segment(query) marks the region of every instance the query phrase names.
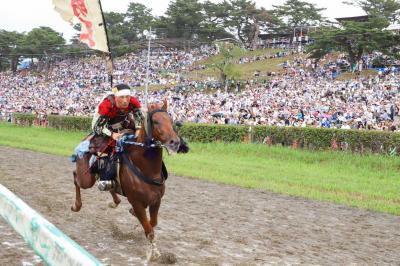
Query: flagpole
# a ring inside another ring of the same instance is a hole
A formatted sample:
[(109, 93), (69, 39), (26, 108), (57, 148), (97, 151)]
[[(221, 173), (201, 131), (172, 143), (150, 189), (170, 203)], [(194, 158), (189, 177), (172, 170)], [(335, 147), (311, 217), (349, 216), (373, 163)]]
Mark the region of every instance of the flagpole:
[(109, 40), (107, 27), (106, 22), (104, 15), (104, 13), (102, 9), (101, 0), (98, 0), (99, 5), (101, 13), (106, 36), (108, 52), (106, 62), (106, 69), (108, 73), (110, 85), (111, 85), (111, 89), (113, 86), (113, 59), (110, 46)]

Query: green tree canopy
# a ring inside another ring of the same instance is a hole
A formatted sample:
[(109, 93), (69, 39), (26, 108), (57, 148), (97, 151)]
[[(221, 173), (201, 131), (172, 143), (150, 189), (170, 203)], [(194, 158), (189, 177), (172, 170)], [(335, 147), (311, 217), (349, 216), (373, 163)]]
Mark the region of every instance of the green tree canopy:
[(312, 35), (316, 43), (308, 47), (308, 51), (311, 55), (311, 57), (320, 58), (333, 50), (338, 51), (343, 51), (348, 54), (350, 62), (354, 63), (361, 59), (362, 55), (366, 53), (370, 53), (374, 51), (379, 51), (388, 55), (392, 54), (392, 48), (396, 46), (400, 40), (400, 36), (390, 31), (380, 29), (372, 27), (370, 22), (346, 22), (342, 28), (330, 29), (322, 30)]
[(342, 51), (347, 53), (352, 64), (360, 59), (363, 54), (378, 51), (390, 56), (398, 56), (395, 49), (400, 41), (400, 35), (391, 31), (385, 29), (397, 15), (400, 9), (400, 3), (393, 0), (357, 0), (349, 4), (356, 5), (362, 8), (368, 14), (368, 20), (360, 22), (354, 21), (347, 21), (342, 23), (339, 27), (331, 28), (324, 28), (312, 35), (315, 40), (314, 44), (307, 49), (313, 58), (321, 58), (331, 50)]
[[(131, 8), (130, 13), (130, 20), (127, 14), (123, 13), (113, 12), (105, 12), (104, 15), (106, 23), (108, 35), (109, 43), (112, 52), (114, 56), (120, 56), (126, 53), (134, 51), (137, 47), (133, 43), (138, 41), (138, 35), (141, 29), (135, 28), (135, 20), (137, 23), (136, 17), (133, 17), (133, 11)], [(132, 2), (130, 6), (132, 8)], [(137, 13), (134, 15), (137, 16)]]
[(16, 69), (16, 66), (18, 62), (17, 60), (18, 58), (16, 54), (16, 49), (18, 45), (21, 41), (23, 37), (23, 34), (15, 32), (16, 31), (10, 31), (0, 30), (0, 41), (1, 39), (0, 48), (0, 71), (6, 70), (8, 68)]
[(61, 34), (48, 27), (33, 28), (29, 33), (23, 33), (11, 32), (3, 30), (0, 30), (0, 38), (2, 41), (0, 45), (0, 69), (3, 70), (6, 68), (10, 67), (12, 71), (16, 71), (19, 59), (21, 56), (28, 57), (35, 57), (40, 59), (47, 58), (53, 54), (59, 53), (63, 53), (65, 46), (65, 41)]
[(279, 21), (272, 13), (268, 11), (263, 8), (260, 9), (255, 6), (255, 2), (248, 0), (230, 0), (229, 2), (225, 2), (227, 15), (224, 25), (230, 29), (238, 38), (245, 46), (252, 46), (259, 34), (261, 29), (266, 30), (273, 28), (277, 25)]
[(183, 38), (188, 39), (192, 38), (194, 34), (198, 34), (200, 31), (200, 24), (203, 22), (204, 16), (202, 12), (203, 6), (198, 0), (175, 0), (171, 1), (166, 12), (166, 15), (163, 19), (164, 23), (168, 30), (167, 34), (168, 37)]
[(204, 20), (201, 24), (202, 29), (201, 36), (208, 40), (213, 40), (225, 38), (230, 38), (234, 37), (232, 34), (226, 31), (224, 22), (227, 18), (227, 13), (226, 11), (228, 7), (226, 2), (218, 3), (214, 3), (208, 0), (203, 3), (204, 16)]
[(59, 53), (62, 52), (65, 44), (65, 40), (62, 35), (51, 28), (41, 26), (43, 27), (35, 28), (33, 29), (21, 38), (17, 48), (20, 53), (25, 54), (32, 54), (36, 57), (41, 58), (47, 54)]
[(227, 79), (231, 79), (235, 78), (237, 79), (241, 77), (241, 72), (237, 70), (237, 68), (235, 65), (234, 58), (243, 55), (243, 49), (240, 47), (228, 42), (217, 42), (216, 44), (220, 52), (218, 56), (213, 58), (211, 62), (207, 66), (215, 69), (219, 71), (220, 81), (226, 86)]
[(151, 14), (152, 10), (144, 5), (139, 3), (133, 2), (129, 4), (127, 11), (125, 15), (125, 19), (127, 23), (128, 28), (124, 35), (125, 39), (128, 41), (138, 40), (138, 36), (141, 36), (144, 30), (148, 30), (152, 26), (154, 26), (155, 21), (155, 17)]
[(273, 6), (274, 8), (272, 11), (275, 15), (283, 21), (283, 25), (285, 29), (290, 31), (295, 27), (306, 25), (318, 25), (325, 20), (321, 13), (326, 8), (318, 8), (313, 4), (304, 1), (296, 0), (288, 0), (282, 5), (277, 6)]

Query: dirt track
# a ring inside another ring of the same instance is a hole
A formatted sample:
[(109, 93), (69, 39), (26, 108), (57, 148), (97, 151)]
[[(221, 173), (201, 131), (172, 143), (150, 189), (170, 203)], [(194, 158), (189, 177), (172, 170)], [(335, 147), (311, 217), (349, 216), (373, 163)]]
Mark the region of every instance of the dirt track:
[[(320, 265), (400, 265), (400, 217), (350, 208), (329, 203), (324, 203), (270, 193), (250, 190), (180, 177), (171, 176), (167, 182), (167, 190), (161, 206), (159, 221), (159, 226), (156, 231), (159, 247), (162, 253), (176, 256), (176, 265), (291, 265), (295, 264)], [(72, 165), (68, 158), (8, 148), (0, 147), (0, 183), (6, 186), (77, 242), (105, 263), (113, 265), (143, 265), (147, 243), (138, 221), (128, 213), (129, 206), (126, 200), (116, 209), (108, 209), (107, 204), (112, 201), (108, 193), (100, 192), (95, 188), (83, 192), (83, 207), (79, 213), (71, 213), (70, 207), (74, 199), (74, 192), (71, 173)], [(41, 264), (39, 259), (8, 225), (0, 219), (0, 265), (34, 265)]]

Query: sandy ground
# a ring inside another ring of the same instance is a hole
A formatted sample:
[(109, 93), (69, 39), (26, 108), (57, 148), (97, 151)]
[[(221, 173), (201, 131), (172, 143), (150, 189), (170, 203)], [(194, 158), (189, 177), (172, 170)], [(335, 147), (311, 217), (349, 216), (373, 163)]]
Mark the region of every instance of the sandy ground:
[[(156, 232), (159, 247), (164, 259), (150, 265), (159, 265), (172, 262), (176, 259), (175, 265), (358, 265), (400, 265), (400, 217), (351, 208), (329, 203), (313, 201), (266, 192), (256, 191), (171, 175), (167, 182), (167, 190), (160, 209), (159, 222)], [(74, 190), (71, 172), (73, 167), (68, 158), (3, 147), (0, 147), (0, 183), (6, 186), (77, 242), (107, 265), (144, 265), (147, 242), (138, 221), (128, 213), (129, 205), (125, 199), (116, 210), (107, 207), (112, 197), (106, 192), (101, 192), (94, 188), (83, 192), (83, 207), (79, 213), (70, 212), (70, 207), (74, 200)], [(0, 221), (0, 265), (41, 265), (40, 260), (23, 241), (4, 221)]]

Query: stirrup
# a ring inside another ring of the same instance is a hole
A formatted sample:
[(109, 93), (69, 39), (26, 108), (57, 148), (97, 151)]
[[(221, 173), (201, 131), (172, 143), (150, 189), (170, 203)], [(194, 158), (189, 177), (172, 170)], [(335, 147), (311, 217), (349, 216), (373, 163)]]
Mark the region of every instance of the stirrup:
[(98, 183), (98, 189), (101, 191), (109, 191), (115, 188), (116, 186), (116, 182), (113, 180), (99, 180)]

